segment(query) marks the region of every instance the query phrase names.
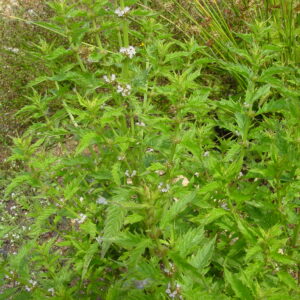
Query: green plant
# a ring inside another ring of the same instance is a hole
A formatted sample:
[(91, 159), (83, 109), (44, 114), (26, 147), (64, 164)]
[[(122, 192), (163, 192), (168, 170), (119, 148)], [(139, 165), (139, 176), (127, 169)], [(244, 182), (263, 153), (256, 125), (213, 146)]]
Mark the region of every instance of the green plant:
[[(28, 103), (17, 112), (30, 123), (23, 136), (15, 139), (10, 161), (19, 163), (19, 170), (6, 186), (4, 198), (7, 211), (27, 212), (29, 216), (23, 219), (25, 229), (12, 252), (4, 247), (10, 245), (20, 220), (16, 214), (15, 222), (6, 214), (0, 233), (2, 240), (0, 246), (8, 257), (1, 262), (3, 298), (49, 299), (172, 299), (298, 299), (300, 291), (297, 280), (299, 272), (299, 126), (299, 70), (282, 65), (279, 49), (265, 42), (270, 30), (263, 22), (251, 24), (251, 31), (238, 35), (244, 45), (232, 47), (228, 56), (239, 55), (240, 59), (235, 61), (205, 55), (206, 46), (193, 39), (184, 42), (176, 40), (153, 12), (138, 9), (138, 1), (78, 1), (57, 1), (50, 4), (55, 13), (52, 22), (34, 23), (62, 35), (66, 44), (58, 46), (42, 40), (30, 54), (45, 63), (50, 72), (28, 83), (32, 92), (27, 96)], [(216, 66), (226, 72), (227, 77), (239, 78), (245, 86), (223, 94), (223, 73), (211, 73)], [(37, 91), (39, 84), (46, 82), (51, 87), (43, 93)]]

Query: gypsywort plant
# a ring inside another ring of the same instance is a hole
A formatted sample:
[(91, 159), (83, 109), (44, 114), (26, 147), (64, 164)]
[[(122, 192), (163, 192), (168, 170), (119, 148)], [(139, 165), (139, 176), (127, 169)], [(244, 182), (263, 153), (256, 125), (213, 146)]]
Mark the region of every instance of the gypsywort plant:
[[(59, 44), (43, 40), (33, 48), (30, 54), (43, 61), (47, 69), (46, 75), (29, 82), (28, 103), (17, 113), (27, 119), (28, 127), (23, 136), (15, 139), (10, 160), (18, 163), (18, 170), (5, 189), (7, 216), (1, 230), (1, 246), (6, 256), (1, 262), (3, 294), (5, 298), (48, 299), (233, 299), (297, 299), (299, 295), (298, 277), (299, 271), (299, 106), (299, 73), (295, 68), (269, 64), (280, 59), (276, 49), (265, 49), (254, 24), (252, 32), (240, 36), (246, 45), (253, 44), (253, 51), (239, 51), (239, 44), (232, 48), (230, 55), (241, 53), (248, 63), (227, 61), (226, 56), (218, 59), (205, 55), (205, 47), (193, 39), (183, 42), (176, 39), (153, 11), (140, 10), (138, 1), (57, 1), (50, 4), (54, 12), (51, 22), (35, 23), (62, 36), (65, 42)], [(223, 75), (241, 78), (245, 86), (221, 93)], [(37, 92), (40, 82), (48, 82), (50, 86), (46, 93)], [(216, 73), (214, 67), (218, 63), (224, 72)]]

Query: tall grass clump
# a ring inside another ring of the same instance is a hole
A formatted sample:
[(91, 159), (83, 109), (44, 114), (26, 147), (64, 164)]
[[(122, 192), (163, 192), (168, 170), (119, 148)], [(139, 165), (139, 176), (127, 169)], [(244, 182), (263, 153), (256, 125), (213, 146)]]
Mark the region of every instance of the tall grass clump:
[[(127, 0), (113, 1), (56, 1), (49, 2), (54, 17), (48, 21), (31, 21), (36, 27), (46, 29), (60, 37), (62, 42), (57, 44), (42, 38), (27, 54), (46, 66), (48, 71), (29, 82), (26, 97), (27, 101), (16, 114), (28, 124), (23, 136), (15, 138), (9, 161), (17, 166), (16, 172), (9, 180), (1, 206), (3, 213), (0, 234), (0, 271), (3, 275), (0, 282), (3, 299), (182, 299), (299, 299), (299, 246), (300, 146), (299, 71), (294, 64), (283, 63), (283, 51), (272, 38), (274, 28), (263, 21), (241, 23), (245, 28), (237, 33), (227, 25), (218, 1), (197, 1), (196, 11), (213, 15), (211, 21), (214, 30), (220, 30), (220, 36), (214, 47), (196, 36), (188, 38), (189, 33), (178, 36), (178, 25), (168, 18), (170, 27), (162, 21), (157, 5), (148, 10), (148, 1)], [(170, 11), (174, 14), (188, 8), (179, 2)], [(40, 85), (47, 85), (47, 90), (41, 90)]]

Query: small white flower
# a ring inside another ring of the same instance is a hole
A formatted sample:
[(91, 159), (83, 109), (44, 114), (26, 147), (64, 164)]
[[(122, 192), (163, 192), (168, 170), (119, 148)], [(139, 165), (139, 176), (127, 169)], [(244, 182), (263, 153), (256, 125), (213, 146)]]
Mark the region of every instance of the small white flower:
[(281, 247), (279, 250), (278, 248), (278, 253), (283, 255), (284, 253), (284, 251)]
[(147, 125), (143, 122), (137, 122), (135, 123), (137, 126), (144, 127)]
[(119, 53), (125, 54), (127, 52), (127, 48), (123, 47), (121, 47), (119, 51), (121, 52)]
[(33, 287), (36, 286), (37, 282), (31, 279), (30, 278), (29, 282), (29, 284), (30, 282)]
[(4, 49), (13, 53), (16, 54), (20, 52), (20, 49), (11, 47), (8, 47), (4, 46)]
[(162, 183), (161, 182), (158, 186), (159, 190), (163, 193), (167, 193), (170, 189), (170, 185), (169, 184), (165, 184), (165, 185)]
[(130, 95), (131, 87), (129, 84), (125, 84), (127, 85), (124, 87), (120, 85), (117, 86), (117, 93), (121, 93), (123, 97), (124, 96), (128, 96)]
[[(165, 172), (164, 170), (155, 170), (157, 171), (153, 171), (160, 176), (162, 176), (166, 173)], [(161, 184), (162, 184), (162, 183), (161, 182)]]
[(119, 52), (127, 56), (131, 59), (133, 58), (133, 57), (136, 53), (136, 51), (134, 47), (132, 46), (127, 47), (129, 48), (121, 47), (119, 51), (121, 51)]
[(117, 88), (117, 93), (122, 93), (124, 89), (123, 88), (121, 85), (118, 85)]
[(116, 76), (117, 75), (113, 74), (110, 76), (104, 75), (103, 78), (106, 83), (111, 83), (115, 81), (116, 80)]
[(77, 223), (81, 224), (84, 223), (85, 219), (86, 221), (87, 216), (81, 213), (81, 214), (78, 215), (81, 217), (76, 219)]
[(220, 206), (225, 210), (229, 210), (227, 203), (222, 203)]
[(195, 172), (194, 175), (195, 177), (199, 177), (199, 172)]
[(129, 170), (126, 170), (125, 172), (125, 176), (131, 178), (135, 176), (136, 176), (137, 172), (136, 170), (133, 170), (131, 174), (130, 175)]
[(149, 153), (154, 152), (154, 149), (149, 147), (148, 149), (147, 147), (146, 153)]
[(205, 151), (207, 152), (204, 152), (203, 156), (206, 157), (208, 157), (210, 153), (208, 152), (210, 151)]
[(104, 205), (108, 204), (107, 199), (101, 196), (96, 200), (97, 205), (98, 204), (100, 204)]
[(28, 14), (32, 16), (37, 15), (37, 13), (32, 9), (30, 9), (26, 12), (28, 12)]
[(134, 283), (136, 288), (139, 289), (144, 289), (149, 282), (149, 279), (145, 278), (147, 279), (141, 280), (135, 280)]
[(126, 13), (128, 13), (130, 11), (130, 7), (126, 6), (123, 11)]
[(101, 244), (103, 240), (104, 239), (100, 236), (99, 236), (95, 238), (98, 243)]
[(54, 288), (50, 288), (49, 287), (48, 292), (50, 292), (53, 297), (55, 293), (55, 292)]
[(26, 284), (25, 289), (26, 291), (30, 292), (31, 291), (31, 287), (30, 289)]
[(81, 203), (83, 202), (84, 198), (82, 197), (80, 197), (79, 200)]
[(124, 7), (124, 9), (120, 8), (120, 7), (118, 8), (114, 11), (117, 16), (122, 17), (130, 11), (130, 7), (126, 7), (128, 6)]

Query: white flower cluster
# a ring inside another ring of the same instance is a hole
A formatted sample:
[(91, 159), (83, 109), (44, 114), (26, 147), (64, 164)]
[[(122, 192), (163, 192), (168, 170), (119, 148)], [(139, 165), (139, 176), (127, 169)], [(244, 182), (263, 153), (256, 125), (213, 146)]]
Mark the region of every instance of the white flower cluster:
[(125, 173), (126, 178), (127, 176), (127, 181), (126, 179), (127, 184), (133, 184), (132, 178), (135, 176), (136, 176), (137, 173), (136, 170), (133, 170), (131, 174), (130, 175), (129, 170), (126, 170)]
[(121, 93), (123, 97), (124, 96), (129, 96), (131, 91), (131, 86), (128, 84), (127, 84), (124, 86), (118, 85), (117, 88), (117, 93)]
[(117, 75), (113, 74), (109, 76), (105, 75), (104, 74), (103, 78), (106, 83), (111, 83), (115, 81), (116, 80), (116, 76)]
[(148, 285), (149, 281), (149, 279), (147, 278), (143, 280), (136, 280), (135, 279), (134, 284), (137, 289), (143, 289)]
[(158, 186), (159, 190), (164, 193), (168, 192), (170, 189), (170, 185), (169, 184), (165, 184), (165, 185), (161, 182)]
[(203, 155), (204, 157), (208, 157), (210, 153), (208, 152), (210, 151), (205, 151)]
[(20, 49), (12, 47), (8, 47), (4, 46), (3, 48), (8, 51), (13, 53), (16, 54), (20, 52)]
[(105, 205), (108, 204), (107, 199), (102, 196), (100, 196), (96, 201), (97, 204)]
[(103, 237), (99, 236), (95, 238), (97, 242), (101, 245), (101, 244), (103, 241)]
[(129, 48), (123, 47), (120, 48), (120, 53), (121, 53), (127, 56), (131, 59), (133, 58), (134, 55), (135, 57), (136, 52), (135, 48), (132, 46), (127, 47)]
[(182, 299), (184, 298), (180, 295), (179, 294), (180, 290), (180, 286), (177, 282), (176, 287), (172, 292), (171, 287), (171, 283), (168, 283), (168, 286), (165, 292), (166, 292), (166, 293), (170, 298), (174, 298), (178, 296), (180, 298), (178, 299)]
[(129, 170), (126, 170), (125, 172), (125, 176), (128, 177), (132, 178), (132, 177), (136, 176), (137, 172), (136, 170), (133, 170), (131, 174), (130, 175)]
[(37, 281), (35, 281), (31, 279), (30, 278), (29, 282), (31, 285), (31, 286), (30, 288), (27, 284), (25, 287), (25, 290), (29, 292), (33, 289), (31, 288), (33, 288), (37, 285)]
[(85, 219), (86, 221), (87, 216), (81, 213), (79, 214), (80, 218), (75, 219), (76, 222), (80, 224), (84, 223)]
[(140, 121), (141, 122), (136, 122), (135, 124), (140, 127), (145, 127), (146, 125), (144, 122)]
[(50, 292), (53, 297), (55, 293), (55, 292), (54, 288), (49, 288), (48, 290), (49, 294)]
[(169, 263), (169, 268), (166, 268), (166, 266), (163, 270), (167, 275), (168, 276), (172, 276), (175, 272), (176, 271), (175, 268), (174, 264), (170, 262)]
[(127, 14), (130, 10), (130, 7), (126, 7), (128, 6), (124, 7), (124, 9), (120, 8), (120, 7), (115, 10), (115, 14), (120, 17), (122, 17)]

